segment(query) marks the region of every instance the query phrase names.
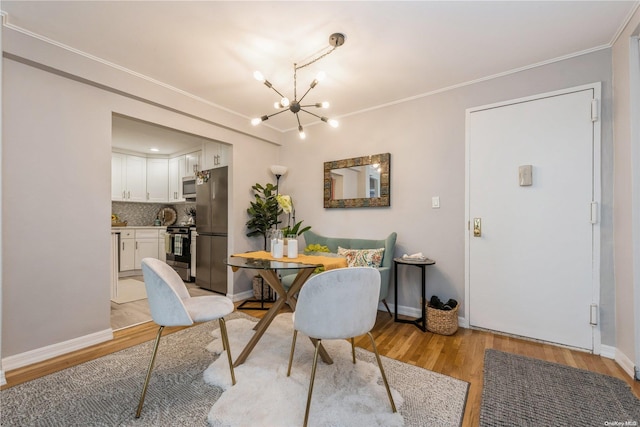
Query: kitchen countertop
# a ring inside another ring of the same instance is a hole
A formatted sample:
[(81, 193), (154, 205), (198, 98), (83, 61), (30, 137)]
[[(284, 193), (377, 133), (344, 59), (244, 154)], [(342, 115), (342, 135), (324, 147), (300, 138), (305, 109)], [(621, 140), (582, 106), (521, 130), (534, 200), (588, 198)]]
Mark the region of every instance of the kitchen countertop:
[(129, 229), (153, 229), (166, 230), (167, 226), (123, 226), (121, 227), (111, 227), (111, 234), (119, 234), (123, 231)]

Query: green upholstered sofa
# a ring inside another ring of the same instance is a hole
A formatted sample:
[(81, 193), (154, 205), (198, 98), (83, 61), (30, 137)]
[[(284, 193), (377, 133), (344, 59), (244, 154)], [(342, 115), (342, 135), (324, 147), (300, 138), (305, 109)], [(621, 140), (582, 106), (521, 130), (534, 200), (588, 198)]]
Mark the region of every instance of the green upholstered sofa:
[[(326, 237), (309, 230), (304, 233), (305, 247), (311, 244), (318, 244), (323, 246), (327, 246), (330, 251), (335, 254), (338, 252), (338, 247), (349, 249), (372, 249), (385, 248), (381, 265), (378, 269), (381, 275), (381, 283), (379, 300), (384, 304), (390, 315), (391, 313), (386, 301), (389, 290), (391, 275), (392, 262), (394, 255), (397, 233), (393, 232), (385, 238), (380, 240), (354, 238)], [(295, 274), (290, 274), (281, 278), (284, 285), (287, 289), (295, 279)]]

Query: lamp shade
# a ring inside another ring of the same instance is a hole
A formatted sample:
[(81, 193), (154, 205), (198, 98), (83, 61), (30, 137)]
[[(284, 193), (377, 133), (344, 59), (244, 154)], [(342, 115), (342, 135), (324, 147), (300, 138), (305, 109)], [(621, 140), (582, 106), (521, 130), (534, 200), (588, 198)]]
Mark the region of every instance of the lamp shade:
[(285, 175), (288, 169), (286, 166), (278, 165), (271, 165), (270, 169), (273, 174), (277, 176), (280, 176)]

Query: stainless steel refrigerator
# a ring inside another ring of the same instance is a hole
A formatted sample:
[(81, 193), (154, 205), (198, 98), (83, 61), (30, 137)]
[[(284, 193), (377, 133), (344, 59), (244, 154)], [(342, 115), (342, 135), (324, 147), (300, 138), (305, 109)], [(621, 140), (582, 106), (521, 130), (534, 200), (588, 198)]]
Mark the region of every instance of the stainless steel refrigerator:
[(197, 286), (223, 294), (227, 294), (227, 267), (223, 261), (227, 256), (228, 222), (228, 166), (204, 171), (199, 174), (205, 178), (196, 182), (196, 282)]

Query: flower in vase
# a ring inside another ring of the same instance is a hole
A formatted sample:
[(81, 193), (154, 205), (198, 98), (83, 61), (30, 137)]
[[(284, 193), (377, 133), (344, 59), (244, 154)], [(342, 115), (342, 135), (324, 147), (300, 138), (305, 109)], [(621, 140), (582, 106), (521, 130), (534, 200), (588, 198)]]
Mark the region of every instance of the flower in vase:
[[(309, 226), (302, 228), (301, 227), (303, 220), (296, 223), (295, 218), (295, 210), (292, 198), (288, 195), (277, 195), (276, 197), (278, 204), (282, 211), (288, 215), (287, 222), (287, 226), (283, 230), (283, 236), (292, 235), (297, 236), (312, 228)], [(292, 215), (293, 217), (293, 226), (292, 223)]]
[(278, 203), (282, 209), (284, 213), (289, 214), (291, 214), (293, 210), (293, 203), (291, 197), (287, 195), (277, 195), (276, 198)]

